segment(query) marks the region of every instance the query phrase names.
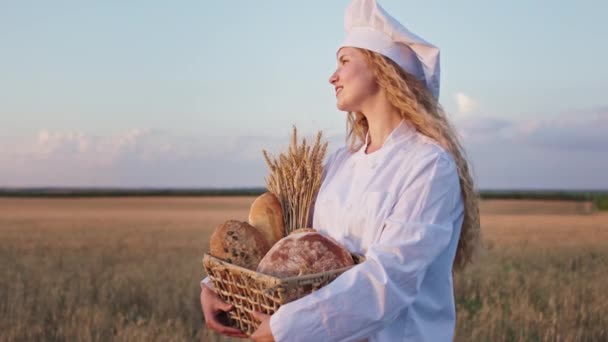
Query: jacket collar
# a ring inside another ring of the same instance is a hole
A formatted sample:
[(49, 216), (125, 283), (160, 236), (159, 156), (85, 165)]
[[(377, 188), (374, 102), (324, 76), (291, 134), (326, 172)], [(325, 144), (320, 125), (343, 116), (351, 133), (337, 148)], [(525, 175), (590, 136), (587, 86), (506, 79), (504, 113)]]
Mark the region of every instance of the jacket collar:
[[(398, 125), (393, 130), (388, 136), (379, 150), (374, 153), (384, 149), (389, 146), (395, 143), (404, 139), (408, 139), (416, 134), (416, 130), (414, 126), (410, 122), (403, 118)], [(365, 150), (369, 142), (369, 129), (365, 137), (365, 141), (359, 152), (365, 154)]]

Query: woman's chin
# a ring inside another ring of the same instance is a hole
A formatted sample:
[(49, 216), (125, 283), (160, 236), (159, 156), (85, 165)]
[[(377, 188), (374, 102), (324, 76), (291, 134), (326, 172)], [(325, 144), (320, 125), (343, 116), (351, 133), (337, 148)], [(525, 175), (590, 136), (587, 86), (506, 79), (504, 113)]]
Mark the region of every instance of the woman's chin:
[(349, 106), (345, 103), (341, 101), (337, 101), (336, 105), (339, 110), (341, 111), (350, 112), (350, 106)]
[(350, 97), (337, 97), (336, 100), (336, 104), (337, 108), (341, 111), (348, 112), (356, 112), (360, 111), (360, 108), (359, 101), (354, 101), (352, 100), (357, 100)]

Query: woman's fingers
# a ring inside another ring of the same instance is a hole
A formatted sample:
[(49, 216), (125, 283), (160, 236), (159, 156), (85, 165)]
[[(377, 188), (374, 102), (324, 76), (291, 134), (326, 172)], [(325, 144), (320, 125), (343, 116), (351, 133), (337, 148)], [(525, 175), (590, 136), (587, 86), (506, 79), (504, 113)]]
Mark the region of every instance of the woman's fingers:
[(216, 303), (215, 304), (215, 309), (227, 312), (228, 311), (232, 310), (233, 307), (234, 306), (219, 299), (218, 299)]
[(259, 322), (261, 322), (267, 319), (269, 319), (270, 315), (264, 314), (260, 312), (256, 311), (252, 311), (251, 313), (254, 318)]
[(242, 337), (246, 338), (248, 336), (239, 330), (239, 329), (226, 326), (221, 324), (218, 320), (214, 317), (207, 321), (207, 327), (219, 333), (229, 335), (235, 337)]
[(218, 317), (210, 313), (209, 317), (205, 316), (206, 324), (207, 327), (219, 333), (229, 335), (235, 337), (248, 337), (244, 334), (239, 329), (227, 326), (222, 324), (217, 318)]
[(239, 333), (234, 334), (230, 333), (224, 334), (227, 336), (237, 338), (249, 338), (249, 336), (239, 331)]
[(239, 329), (227, 326), (221, 323), (217, 315), (222, 312), (230, 311), (234, 306), (223, 301), (211, 289), (203, 289), (201, 296), (201, 300), (203, 308), (203, 312), (205, 317), (206, 326), (211, 329), (219, 333), (233, 337), (242, 338), (246, 338), (249, 337)]

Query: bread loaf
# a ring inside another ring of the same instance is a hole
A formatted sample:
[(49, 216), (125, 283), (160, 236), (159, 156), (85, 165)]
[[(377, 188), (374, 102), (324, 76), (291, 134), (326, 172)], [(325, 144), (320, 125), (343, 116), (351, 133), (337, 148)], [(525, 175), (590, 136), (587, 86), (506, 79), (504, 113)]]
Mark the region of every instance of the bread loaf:
[(348, 251), (333, 239), (318, 232), (314, 231), (303, 231), (299, 232), (294, 232), (276, 243), (263, 258), (258, 266), (257, 271), (263, 273), (281, 278), (323, 272), (350, 266), (354, 264), (352, 257)]
[(312, 228), (300, 228), (293, 230), (289, 235), (294, 234), (306, 232), (316, 232), (316, 230)]
[(248, 222), (258, 230), (263, 235), (267, 242), (269, 247), (271, 247), (278, 241), (285, 236), (284, 224), (281, 205), (275, 195), (270, 192), (266, 192), (255, 199), (250, 208)]
[(270, 248), (263, 235), (256, 229), (246, 222), (234, 220), (228, 220), (216, 228), (210, 238), (210, 254), (225, 261), (248, 269), (255, 270), (260, 261)]

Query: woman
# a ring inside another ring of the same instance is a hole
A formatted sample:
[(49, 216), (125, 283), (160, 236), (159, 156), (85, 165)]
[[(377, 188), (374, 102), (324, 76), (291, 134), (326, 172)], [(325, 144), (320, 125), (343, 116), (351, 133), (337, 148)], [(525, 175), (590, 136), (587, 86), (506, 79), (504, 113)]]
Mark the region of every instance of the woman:
[[(354, 0), (346, 11), (347, 38), (337, 52), (338, 66), (329, 81), (335, 88), (338, 108), (347, 112), (350, 144), (334, 152), (327, 161), (322, 184), (314, 208), (313, 227), (339, 241), (352, 252), (365, 254), (366, 261), (354, 267), (323, 288), (305, 297), (283, 306), (272, 316), (256, 314), (262, 324), (251, 337), (255, 341), (445, 341), (453, 339), (455, 320), (452, 266), (462, 267), (470, 261), (479, 233), (479, 221), (477, 199), (464, 155), (455, 133), (437, 101), (439, 86), (439, 50), (407, 30), (372, 0)], [(212, 303), (203, 306), (210, 314), (230, 307), (208, 297)], [(219, 328), (233, 336), (236, 331)]]

